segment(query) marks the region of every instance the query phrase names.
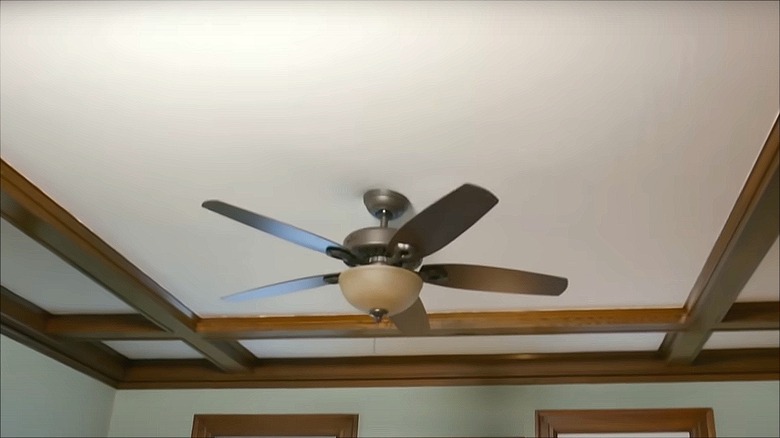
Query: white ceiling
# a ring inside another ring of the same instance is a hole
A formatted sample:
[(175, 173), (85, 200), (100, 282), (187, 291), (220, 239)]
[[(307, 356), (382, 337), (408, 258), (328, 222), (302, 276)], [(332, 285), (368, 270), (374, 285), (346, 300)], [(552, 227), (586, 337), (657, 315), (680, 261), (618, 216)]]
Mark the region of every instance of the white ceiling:
[(176, 340), (152, 341), (144, 340), (146, 341), (103, 341), (103, 343), (127, 358), (140, 360), (147, 359), (202, 359), (203, 356), (184, 342)]
[(297, 339), (245, 340), (239, 341), (259, 358), (276, 357), (304, 357), (381, 356), (440, 355), (457, 354), (515, 354), (616, 351), (656, 351), (664, 338), (664, 333), (611, 333), (604, 334), (528, 335), (492, 336), (428, 337), (415, 337), (360, 339)]
[[(421, 337), (346, 339), (297, 339), (245, 340), (239, 342), (259, 358), (351, 357), (471, 354), (517, 354), (616, 351), (654, 351), (659, 347), (664, 337), (664, 333), (621, 333), (613, 334), (532, 335), (514, 336)], [(103, 341), (106, 345), (130, 359), (192, 359), (203, 357), (182, 341), (145, 341)]]
[(774, 331), (769, 330), (765, 331), (742, 331), (714, 332), (705, 344), (703, 349), (730, 349), (753, 348), (780, 348), (780, 331)]
[(224, 303), (217, 297), (276, 281), (343, 269), (336, 261), (234, 223), (199, 207), (203, 200), (215, 198), (266, 214), (338, 241), (354, 229), (374, 224), (360, 202), (363, 190), (385, 186), (404, 192), (418, 211), (465, 181), (492, 189), (502, 201), (477, 225), (427, 261), (489, 264), (567, 276), (571, 286), (560, 298), (531, 297), (456, 291), (426, 285), (422, 295), (429, 311), (656, 306), (682, 306), (778, 113), (780, 49), (777, 3), (566, 2), (294, 2), (3, 2), (0, 6), (0, 141), (4, 158), (120, 252), (200, 315), (356, 313), (333, 287), (245, 303)]

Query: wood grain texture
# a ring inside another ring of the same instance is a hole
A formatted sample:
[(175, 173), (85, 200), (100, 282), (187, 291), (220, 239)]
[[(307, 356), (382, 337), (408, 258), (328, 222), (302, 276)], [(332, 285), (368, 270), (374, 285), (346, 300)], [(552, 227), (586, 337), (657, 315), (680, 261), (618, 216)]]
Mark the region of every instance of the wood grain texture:
[(154, 324), (140, 314), (72, 314), (68, 315), (49, 315), (45, 327), (45, 332), (50, 335), (74, 339), (114, 340), (136, 340), (157, 339), (161, 340), (178, 339), (178, 337)]
[(715, 330), (780, 330), (780, 302), (749, 302), (739, 303), (733, 305), (720, 323), (716, 326)]
[(196, 315), (169, 293), (93, 233), (85, 226), (4, 161), (0, 160), (0, 205), (2, 217), (36, 241), (101, 285), (125, 302), (133, 307), (152, 322), (173, 333), (202, 354), (220, 368), (226, 370), (243, 370), (253, 361), (251, 354), (235, 342), (210, 342), (195, 332)]
[[(531, 311), (434, 313), (429, 315), (434, 328), (425, 336), (557, 334), (678, 331), (684, 329), (684, 308), (637, 308), (633, 309), (546, 310)], [(360, 315), (323, 315), (315, 316), (230, 317), (204, 318), (197, 321), (197, 331), (207, 338), (221, 339), (361, 338), (390, 337), (404, 336), (388, 321), (376, 325), (369, 317)], [(75, 339), (122, 340), (179, 339), (176, 335), (162, 329), (139, 314), (73, 314), (69, 315), (48, 315), (45, 330), (49, 335)], [(714, 330), (780, 330), (780, 302), (751, 302), (734, 304), (722, 322)]]
[(747, 380), (778, 380), (780, 371), (780, 349), (746, 349), (742, 350), (709, 350), (702, 353), (702, 360), (695, 365), (685, 364), (668, 364), (657, 352), (482, 355), (293, 359), (266, 359), (249, 372), (225, 373), (219, 371), (205, 361), (192, 360), (170, 361), (134, 361), (128, 366), (126, 376), (118, 388), (299, 388), (332, 387), (439, 386), (515, 384), (704, 381)]
[(340, 438), (356, 438), (358, 433), (358, 414), (299, 414), (255, 415), (251, 414), (239, 415), (204, 415), (196, 414), (194, 417), (192, 433), (192, 438), (211, 438), (221, 436), (324, 436)]
[[(582, 310), (552, 310), (505, 312), (474, 312), (434, 313), (429, 315), (431, 329), (425, 336), (492, 335), (633, 332), (674, 331), (682, 328), (683, 309), (663, 308), (659, 309), (604, 309)], [(197, 331), (209, 338), (245, 339), (298, 338), (354, 338), (397, 337), (402, 335), (390, 321), (375, 324), (370, 317), (362, 315), (330, 315), (326, 316), (291, 316), (202, 318), (197, 325)]]
[(686, 303), (687, 315), (687, 326), (685, 331), (672, 333), (666, 336), (661, 348), (670, 362), (690, 362), (694, 361), (714, 329), (725, 317), (745, 285), (778, 236), (780, 224), (780, 190), (779, 157), (780, 129), (777, 118), (769, 136), (700, 274), (695, 283)]
[(107, 348), (76, 341), (66, 340), (44, 334), (44, 330), (48, 313), (4, 287), (0, 285), (0, 331), (5, 335), (35, 350), (114, 387), (124, 376), (127, 359)]
[(711, 408), (677, 408), (673, 409), (630, 409), (600, 410), (536, 410), (536, 435), (541, 438), (549, 438), (556, 437), (563, 433), (587, 433), (654, 432), (688, 432), (692, 438), (716, 437), (713, 412)]

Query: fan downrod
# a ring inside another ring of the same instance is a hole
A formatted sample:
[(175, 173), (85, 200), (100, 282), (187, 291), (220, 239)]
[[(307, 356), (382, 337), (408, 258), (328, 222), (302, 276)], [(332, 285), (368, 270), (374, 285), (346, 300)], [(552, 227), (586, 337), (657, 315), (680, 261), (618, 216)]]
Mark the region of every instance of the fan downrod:
[(401, 217), (409, 207), (410, 203), (408, 199), (400, 193), (386, 189), (373, 189), (366, 192), (363, 197), (364, 203), (370, 214), (381, 221), (378, 226), (363, 228), (352, 232), (344, 239), (343, 246), (358, 260), (357, 264), (367, 264), (376, 262), (381, 258), (384, 263), (388, 263), (409, 269), (413, 269), (419, 266), (420, 258), (414, 256), (413, 248), (387, 248), (397, 230), (388, 226), (389, 220)]

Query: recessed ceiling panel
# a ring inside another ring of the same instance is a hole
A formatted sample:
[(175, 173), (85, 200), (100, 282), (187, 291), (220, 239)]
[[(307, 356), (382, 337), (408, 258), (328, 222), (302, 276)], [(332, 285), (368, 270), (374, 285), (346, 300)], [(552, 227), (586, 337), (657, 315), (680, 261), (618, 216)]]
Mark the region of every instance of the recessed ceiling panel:
[(0, 242), (0, 280), (4, 287), (49, 312), (57, 314), (78, 313), (135, 313), (133, 309), (76, 269), (23, 233), (5, 220), (0, 220), (0, 231), (2, 235)]
[(490, 354), (556, 353), (561, 352), (634, 351), (654, 351), (659, 347), (663, 339), (663, 333), (633, 333), (631, 334), (595, 334), (547, 335), (478, 336), (444, 337), (412, 337), (361, 339), (298, 339), (244, 340), (240, 342), (258, 357), (327, 357), (433, 355)]
[(374, 339), (271, 339), (267, 340), (246, 340), (238, 341), (256, 356), (260, 358), (291, 358), (314, 357), (351, 357), (370, 356), (374, 354)]
[(201, 354), (183, 342), (175, 340), (157, 341), (137, 340), (139, 341), (103, 341), (103, 343), (129, 359), (200, 359), (204, 357)]
[(705, 344), (704, 349), (722, 349), (767, 348), (780, 348), (780, 331), (774, 331), (769, 330), (765, 331), (722, 331), (713, 333)]
[(780, 245), (778, 239), (769, 250), (737, 298), (737, 302), (774, 301), (780, 301)]
[(434, 354), (438, 355), (457, 354), (507, 354), (616, 351), (653, 351), (658, 349), (664, 337), (664, 333), (622, 333), (618, 334), (586, 334), (485, 336), (435, 337), (382, 338), (376, 339), (376, 355), (425, 355)]
[(228, 220), (200, 207), (203, 200), (218, 199), (270, 216), (337, 241), (358, 228), (377, 224), (362, 206), (362, 192), (377, 187), (401, 190), (417, 212), (466, 181), (484, 186), (498, 195), (500, 203), (471, 229), (425, 262), (476, 263), (567, 276), (570, 288), (558, 298), (478, 293), (425, 286), (422, 297), (430, 311), (663, 306), (682, 306), (735, 201), (778, 113), (780, 62), (778, 2), (373, 2), (86, 2), (76, 7), (64, 2), (2, 2), (0, 37), (2, 157), (151, 277), (201, 315), (354, 313), (335, 286), (244, 303), (224, 303), (218, 297), (266, 284), (343, 269), (339, 262)]

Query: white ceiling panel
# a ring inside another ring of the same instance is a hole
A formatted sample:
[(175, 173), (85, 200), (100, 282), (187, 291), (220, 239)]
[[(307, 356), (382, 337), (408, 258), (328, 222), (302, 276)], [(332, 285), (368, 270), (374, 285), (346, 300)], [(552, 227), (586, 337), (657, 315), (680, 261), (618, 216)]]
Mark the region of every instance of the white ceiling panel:
[(777, 239), (766, 255), (744, 287), (737, 299), (738, 302), (773, 301), (780, 301), (780, 245)]
[(232, 222), (200, 207), (203, 200), (216, 198), (257, 211), (338, 241), (355, 229), (375, 224), (360, 202), (363, 191), (380, 186), (404, 192), (418, 211), (464, 182), (483, 185), (502, 199), (496, 208), (456, 241), (425, 261), (497, 265), (569, 277), (570, 289), (558, 298), (479, 293), (426, 286), (422, 296), (430, 311), (659, 306), (682, 306), (733, 205), (779, 110), (780, 45), (777, 2), (201, 2), (2, 2), (0, 18), (0, 130), (3, 158), (130, 260), (200, 315), (352, 313), (336, 286), (245, 303), (226, 303), (219, 296), (274, 282), (343, 269), (336, 261)]
[(395, 356), (420, 355), (549, 353), (570, 352), (627, 351), (656, 351), (663, 340), (663, 333), (632, 333), (625, 334), (530, 335), (494, 336), (428, 337), (377, 338), (373, 339), (298, 339), (244, 340), (240, 342), (258, 357), (290, 358), (301, 357)]
[(728, 349), (751, 348), (776, 348), (780, 347), (780, 331), (774, 331), (768, 330), (766, 331), (726, 331), (714, 332), (705, 344), (704, 349)]
[(134, 309), (124, 303), (102, 287), (23, 233), (5, 220), (0, 220), (0, 256), (2, 260), (0, 264), (0, 283), (11, 291), (49, 312), (57, 314), (80, 313), (135, 313)]
[(618, 334), (584, 334), (548, 335), (477, 336), (443, 337), (377, 338), (375, 350), (377, 355), (436, 355), (459, 354), (508, 354), (617, 351), (653, 351), (658, 349), (664, 337), (664, 333), (622, 333)]
[(374, 354), (374, 339), (271, 339), (267, 340), (246, 340), (238, 341), (256, 356), (260, 358), (290, 358), (313, 357), (351, 357), (370, 356)]
[(204, 357), (201, 354), (182, 341), (173, 340), (159, 341), (153, 341), (139, 340), (137, 341), (103, 341), (103, 343), (129, 359), (200, 359)]

